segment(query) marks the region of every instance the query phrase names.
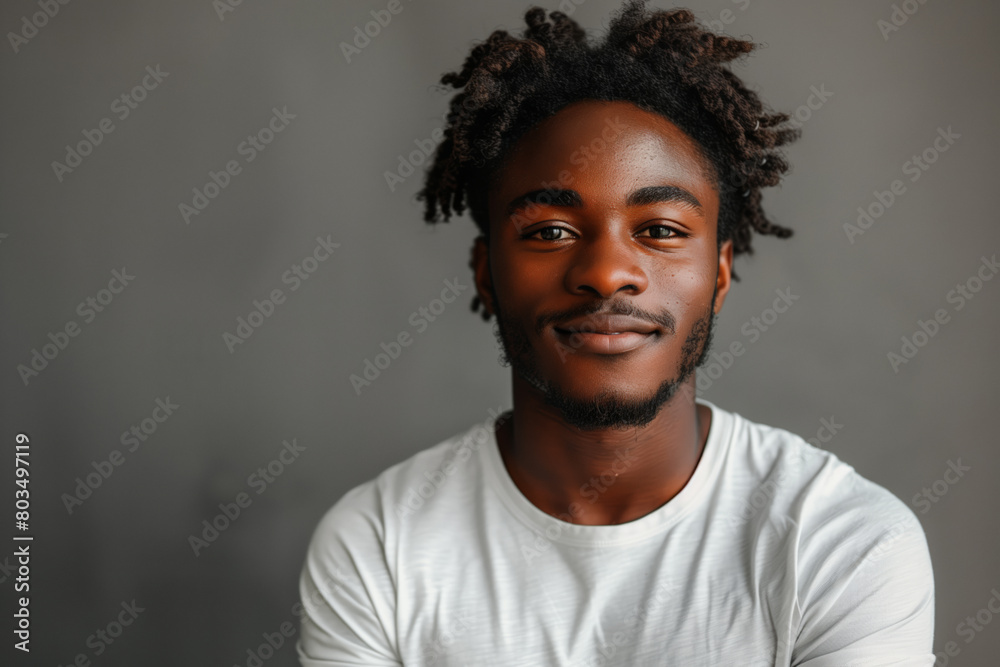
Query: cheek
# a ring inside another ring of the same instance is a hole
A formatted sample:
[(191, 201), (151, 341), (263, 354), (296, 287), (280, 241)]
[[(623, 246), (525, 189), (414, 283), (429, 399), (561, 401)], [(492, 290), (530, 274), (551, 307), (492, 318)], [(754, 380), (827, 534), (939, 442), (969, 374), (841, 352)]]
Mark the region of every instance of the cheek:
[(650, 288), (655, 289), (657, 302), (672, 313), (678, 320), (679, 325), (684, 321), (693, 320), (702, 317), (711, 304), (712, 296), (715, 287), (716, 277), (714, 262), (709, 267), (702, 261), (676, 261), (658, 266), (650, 276)]
[(522, 258), (517, 261), (501, 260), (494, 265), (494, 286), (503, 308), (513, 314), (528, 311), (538, 312), (539, 308), (561, 285), (562, 269), (551, 262), (532, 261)]

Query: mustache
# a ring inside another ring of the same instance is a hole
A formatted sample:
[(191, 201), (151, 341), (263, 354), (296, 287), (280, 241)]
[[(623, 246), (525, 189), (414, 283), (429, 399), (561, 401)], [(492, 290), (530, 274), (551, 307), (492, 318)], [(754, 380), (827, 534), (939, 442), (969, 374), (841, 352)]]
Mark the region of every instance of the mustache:
[(640, 308), (629, 300), (598, 301), (576, 308), (553, 312), (540, 316), (537, 321), (535, 331), (536, 335), (541, 335), (546, 327), (552, 325), (558, 325), (563, 322), (592, 315), (621, 315), (643, 320), (654, 324), (670, 334), (676, 333), (676, 320), (670, 312), (665, 310), (658, 314)]

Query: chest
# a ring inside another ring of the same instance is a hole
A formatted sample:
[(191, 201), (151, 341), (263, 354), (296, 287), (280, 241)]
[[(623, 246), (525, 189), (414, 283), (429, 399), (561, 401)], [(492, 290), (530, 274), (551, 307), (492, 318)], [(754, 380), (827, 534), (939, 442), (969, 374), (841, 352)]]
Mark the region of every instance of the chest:
[(667, 665), (732, 664), (744, 667), (787, 664), (794, 623), (794, 600), (781, 573), (769, 572), (764, 561), (737, 542), (708, 549), (703, 536), (670, 536), (640, 545), (607, 547), (571, 547), (539, 534), (525, 533), (487, 542), (472, 550), (455, 544), (446, 553), (412, 561), (398, 581), (398, 642), (406, 665)]

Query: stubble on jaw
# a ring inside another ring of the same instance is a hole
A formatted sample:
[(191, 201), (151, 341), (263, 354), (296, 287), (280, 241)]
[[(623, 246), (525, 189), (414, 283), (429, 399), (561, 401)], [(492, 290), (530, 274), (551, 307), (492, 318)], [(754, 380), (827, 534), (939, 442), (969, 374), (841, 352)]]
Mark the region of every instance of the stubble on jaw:
[(676, 377), (664, 380), (653, 394), (645, 398), (629, 398), (611, 390), (603, 390), (591, 399), (582, 400), (571, 397), (544, 379), (539, 371), (536, 355), (522, 328), (512, 324), (504, 315), (494, 290), (492, 295), (495, 315), (493, 331), (500, 347), (499, 361), (504, 368), (510, 366), (522, 378), (541, 393), (546, 404), (556, 409), (567, 423), (582, 431), (603, 429), (624, 430), (646, 426), (656, 417), (663, 405), (672, 398), (683, 383), (706, 361), (711, 345), (717, 314), (714, 313), (715, 291), (708, 312), (695, 322), (681, 349), (681, 357)]

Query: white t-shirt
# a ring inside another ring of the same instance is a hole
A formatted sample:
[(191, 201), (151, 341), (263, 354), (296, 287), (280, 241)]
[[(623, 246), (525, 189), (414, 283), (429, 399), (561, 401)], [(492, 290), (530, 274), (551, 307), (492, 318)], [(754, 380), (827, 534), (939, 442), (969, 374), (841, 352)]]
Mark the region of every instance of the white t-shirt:
[(390, 468), (344, 495), (322, 518), (312, 538), (299, 583), (304, 613), (297, 649), (303, 667), (344, 665), (469, 666), (574, 666), (619, 665), (864, 667), (890, 665), (933, 665), (934, 589), (932, 567), (924, 533), (912, 510), (884, 488), (860, 476), (852, 467), (786, 430), (755, 423), (698, 398), (714, 414), (705, 448), (691, 479), (672, 500), (637, 520), (617, 525), (581, 525), (558, 519), (537, 508), (521, 493), (506, 471), (496, 442), (493, 417)]

